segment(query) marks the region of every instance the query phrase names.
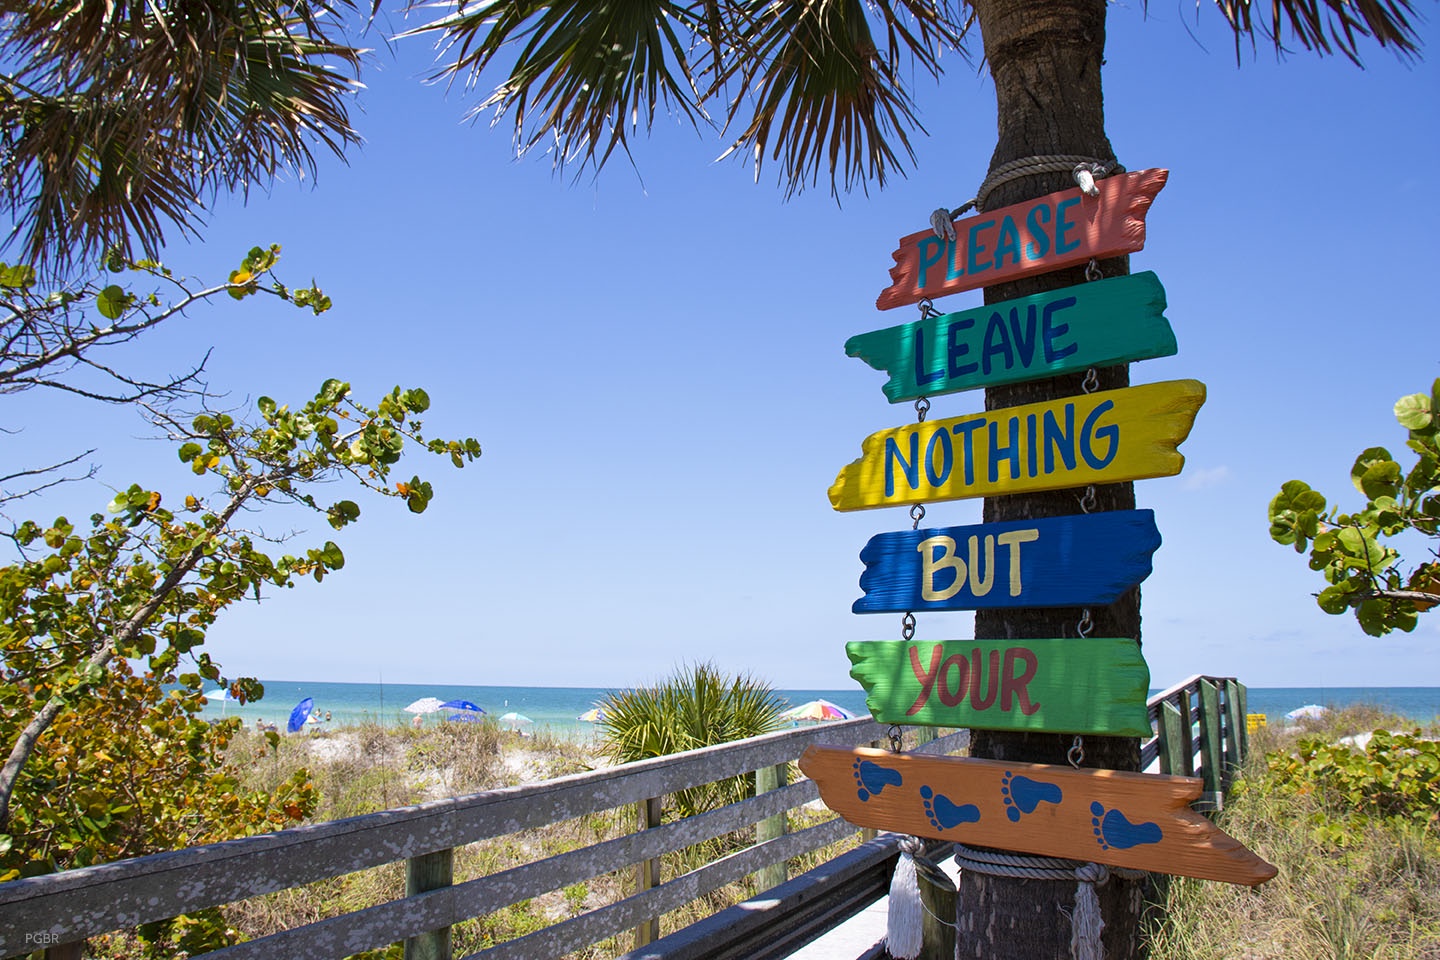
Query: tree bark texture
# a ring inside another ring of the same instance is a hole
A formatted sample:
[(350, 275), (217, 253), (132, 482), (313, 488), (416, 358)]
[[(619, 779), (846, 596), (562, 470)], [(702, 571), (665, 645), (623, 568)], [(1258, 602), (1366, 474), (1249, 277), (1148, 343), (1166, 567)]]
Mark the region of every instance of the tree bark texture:
[[(1110, 161), (1115, 157), (1104, 129), (1101, 78), (1105, 33), (1105, 0), (973, 0), (998, 103), (998, 140), (990, 168), (1024, 157), (1063, 154)], [(1076, 883), (1012, 879), (962, 872), (959, 896), (959, 956), (999, 960), (1069, 957)], [(1080, 608), (980, 610), (976, 615), (977, 639), (1076, 637), (1083, 612)], [(1139, 955), (1140, 884), (1114, 877), (1098, 891), (1104, 923), (1103, 944), (1107, 960), (1128, 960)], [(971, 755), (993, 759), (1064, 764), (1074, 736), (975, 730), (972, 735)], [(982, 517), (986, 523), (1080, 513), (1084, 488), (986, 498)], [(987, 411), (1082, 393), (1083, 374), (986, 389)], [(1092, 636), (1141, 638), (1138, 587), (1110, 606), (1091, 608)], [(1076, 185), (1070, 172), (1026, 176), (997, 186), (986, 201), (989, 209), (1022, 202)], [(1083, 766), (1127, 770), (1139, 769), (1139, 740), (1090, 736), (1083, 739)], [(990, 303), (1086, 282), (1083, 266), (985, 288), (985, 302)], [(1092, 512), (1131, 509), (1135, 504), (1133, 483), (1096, 486)], [(1129, 386), (1127, 365), (1097, 370), (1099, 390)], [(1099, 261), (1106, 277), (1129, 273), (1128, 256)]]

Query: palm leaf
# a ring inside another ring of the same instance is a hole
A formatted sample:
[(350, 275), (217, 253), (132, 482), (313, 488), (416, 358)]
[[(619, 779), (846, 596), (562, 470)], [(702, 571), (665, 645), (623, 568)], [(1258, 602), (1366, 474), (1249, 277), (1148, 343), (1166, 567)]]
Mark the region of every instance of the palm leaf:
[(0, 144), (10, 206), (21, 227), (12, 239), (25, 259), (59, 267), (106, 247), (158, 249), (169, 225), (190, 233), (200, 224), (206, 193), (267, 182), (288, 169), (314, 175), (316, 143), (337, 154), (360, 139), (349, 123), (347, 105), (363, 51), (329, 38), (330, 17), (350, 1), (307, 3), (284, 0), (201, 0), (172, 4), (133, 2), (0, 2), (5, 29), (0, 52), (15, 73), (0, 77)]
[(1413, 25), (1414, 9), (1408, 0), (1272, 0), (1267, 4), (1258, 4), (1252, 0), (1215, 0), (1216, 5), (1235, 33), (1237, 61), (1241, 53), (1242, 40), (1249, 38), (1253, 47), (1257, 35), (1269, 39), (1278, 53), (1284, 53), (1284, 39), (1287, 34), (1299, 41), (1304, 48), (1325, 55), (1338, 52), (1360, 66), (1359, 45), (1363, 38), (1373, 38), (1380, 47), (1391, 47), (1404, 58), (1418, 54), (1418, 38)]

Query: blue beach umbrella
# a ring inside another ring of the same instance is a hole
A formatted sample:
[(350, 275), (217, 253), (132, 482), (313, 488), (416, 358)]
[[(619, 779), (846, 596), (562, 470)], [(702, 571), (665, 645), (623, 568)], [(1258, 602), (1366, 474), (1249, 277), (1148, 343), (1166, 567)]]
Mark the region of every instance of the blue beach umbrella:
[(302, 729), (314, 705), (313, 698), (306, 697), (291, 712), (287, 725), (287, 732), (294, 733)]
[(475, 713), (458, 713), (450, 715), (447, 719), (448, 721), (465, 722), (482, 722), (480, 716)]
[[(469, 711), (473, 713), (484, 714), (485, 712), (481, 707), (470, 701), (462, 699), (453, 699), (440, 704), (438, 709), (447, 709)], [(456, 719), (454, 716), (449, 719)]]

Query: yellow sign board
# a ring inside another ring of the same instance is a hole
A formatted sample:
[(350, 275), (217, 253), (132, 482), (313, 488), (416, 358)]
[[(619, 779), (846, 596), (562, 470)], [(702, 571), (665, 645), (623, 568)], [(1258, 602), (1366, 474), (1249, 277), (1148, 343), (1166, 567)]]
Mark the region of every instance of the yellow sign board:
[(1194, 380), (1176, 380), (1081, 395), (956, 418), (927, 421), (875, 433), (863, 440), (861, 458), (842, 468), (828, 494), (833, 508), (843, 511), (1112, 483), (1179, 474), (1185, 460), (1176, 448), (1187, 436), (1205, 396), (1205, 384)]

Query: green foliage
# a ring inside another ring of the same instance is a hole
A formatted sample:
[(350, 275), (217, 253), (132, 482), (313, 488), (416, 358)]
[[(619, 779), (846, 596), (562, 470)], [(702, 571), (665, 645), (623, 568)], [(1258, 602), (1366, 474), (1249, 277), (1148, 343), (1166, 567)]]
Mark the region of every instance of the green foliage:
[(1294, 751), (1275, 751), (1266, 756), (1272, 788), (1286, 795), (1313, 795), (1318, 802), (1311, 819), (1320, 841), (1340, 846), (1352, 846), (1363, 837), (1372, 820), (1406, 820), (1433, 833), (1440, 840), (1440, 741), (1421, 739), (1418, 733), (1393, 733), (1377, 729), (1362, 751), (1318, 737), (1299, 741)]
[[(62, 517), (46, 527), (26, 520), (12, 534), (22, 560), (0, 569), (0, 740), (10, 752), (0, 783), (4, 815), (0, 817), (0, 875), (11, 877), (93, 863), (277, 827), (303, 819), (314, 807), (314, 791), (304, 770), (264, 790), (241, 790), (225, 754), (239, 721), (204, 722), (199, 716), (202, 684), (223, 681), (219, 668), (200, 647), (222, 609), (308, 576), (318, 581), (344, 565), (343, 552), (331, 541), (277, 557), (233, 521), (238, 515), (283, 500), (323, 515), (337, 530), (359, 519), (354, 501), (321, 502), (313, 492), (345, 479), (422, 511), (429, 498), (415, 499), (417, 481), (390, 486), (389, 475), (407, 443), (447, 455), (457, 443), (468, 461), (480, 453), (475, 441), (426, 440), (416, 415), (429, 405), (422, 391), (393, 390), (374, 408), (353, 400), (348, 383), (332, 379), (296, 410), (263, 398), (257, 424), (243, 424), (226, 413), (202, 412), (186, 424), (165, 420), (195, 473), (218, 481), (219, 491), (208, 497), (186, 496), (177, 511), (165, 507), (160, 493), (132, 484), (83, 530)], [(260, 684), (246, 677), (227, 684), (241, 701), (262, 695)], [(166, 938), (193, 938), (204, 926), (166, 927)]]
[[(611, 693), (601, 705), (605, 717), (599, 726), (603, 751), (617, 762), (632, 762), (747, 738), (781, 728), (781, 705), (769, 685), (748, 674), (728, 677), (708, 662), (681, 669), (655, 686)], [(752, 778), (741, 776), (680, 791), (671, 798), (679, 817), (691, 816), (753, 795)]]
[(1440, 602), (1440, 564), (1433, 556), (1407, 571), (1401, 567), (1402, 554), (1385, 540), (1414, 531), (1431, 538), (1440, 537), (1440, 382), (1437, 378), (1428, 395), (1419, 393), (1399, 399), (1394, 408), (1397, 421), (1410, 432), (1406, 443), (1417, 459), (1407, 473), (1384, 447), (1371, 447), (1358, 455), (1350, 473), (1353, 485), (1368, 500), (1362, 509), (1351, 514), (1327, 508), (1327, 498), (1299, 479), (1286, 482), (1269, 506), (1271, 538), (1303, 554), (1309, 549), (1309, 567), (1322, 573), (1328, 585), (1316, 596), (1320, 608), (1333, 615), (1353, 609), (1364, 632), (1377, 637), (1395, 630), (1413, 631), (1420, 614)]
[[(164, 382), (153, 382), (127, 375), (120, 367), (91, 358), (94, 353), (127, 344), (194, 305), (226, 294), (238, 300), (260, 294), (278, 298), (318, 315), (331, 308), (331, 300), (313, 282), (308, 288), (291, 288), (274, 276), (282, 248), (276, 244), (252, 248), (226, 282), (205, 286), (176, 276), (156, 260), (129, 260), (112, 249), (96, 276), (80, 282), (56, 286), (37, 286), (35, 269), (30, 265), (0, 263), (0, 392), (16, 392), (36, 387), (52, 388), (114, 403), (144, 402), (163, 405), (185, 395), (202, 395), (197, 369)], [(0, 495), (0, 504), (25, 496), (9, 489)]]

